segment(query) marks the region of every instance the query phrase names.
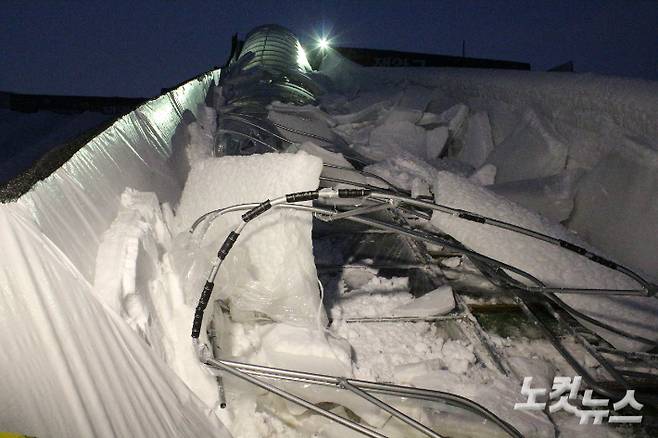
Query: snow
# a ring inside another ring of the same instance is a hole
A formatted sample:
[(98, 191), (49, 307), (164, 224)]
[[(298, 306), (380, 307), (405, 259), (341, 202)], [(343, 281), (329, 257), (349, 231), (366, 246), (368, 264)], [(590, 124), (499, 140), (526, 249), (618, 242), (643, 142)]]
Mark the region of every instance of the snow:
[(274, 324), (272, 328), (262, 336), (262, 351), (265, 361), (252, 361), (256, 363), (262, 363), (279, 368), (294, 369), (299, 369), (317, 373), (349, 377), (352, 375), (352, 361), (350, 349), (350, 345), (342, 339), (336, 338), (316, 329), (292, 326), (288, 324)]
[(407, 151), (420, 157), (424, 157), (426, 148), (425, 143), (425, 130), (408, 121), (393, 121), (395, 122), (384, 123), (376, 127), (370, 132), (369, 143), (370, 147), (368, 157), (377, 161), (379, 161), (394, 154), (401, 147)]
[(487, 113), (479, 110), (469, 117), (468, 124), (464, 135), (462, 148), (457, 155), (458, 159), (476, 168), (478, 168), (485, 164), (487, 158), (494, 148), (492, 137), (491, 130)]
[(617, 255), (621, 261), (632, 267), (636, 267), (658, 282), (658, 258), (655, 253), (658, 246), (658, 197), (656, 196), (658, 184), (658, 154), (643, 147), (635, 141), (629, 140), (619, 149), (606, 155), (590, 172), (583, 176), (576, 188), (574, 212), (569, 221), (569, 226), (577, 230), (584, 238), (596, 243), (607, 252)]
[[(241, 215), (231, 212), (191, 235), (186, 231), (197, 217), (213, 209), (317, 188), (322, 162), (352, 168), (342, 155), (326, 150), (322, 141), (297, 144), (286, 154), (213, 158), (216, 111), (202, 104), (208, 81), (177, 89), (174, 98), (150, 102), (88, 145), (70, 162), (20, 200), (0, 209), (0, 234), (6, 253), (0, 273), (1, 325), (3, 375), (0, 393), (11, 394), (11, 407), (4, 410), (0, 428), (41, 436), (202, 436), (270, 437), (285, 436), (352, 436), (352, 432), (242, 382), (226, 376), (227, 409), (219, 410), (217, 379), (198, 360), (188, 337), (195, 306), (216, 250)], [(437, 202), (507, 221), (590, 248), (599, 247), (613, 258), (656, 273), (657, 167), (655, 84), (579, 75), (550, 75), (514, 72), (441, 70), (368, 70), (328, 56), (325, 73), (335, 80), (335, 91), (321, 98), (321, 108), (274, 103), (268, 107), (270, 120), (338, 141), (342, 138), (354, 149), (375, 162), (365, 168), (418, 196), (433, 194)], [(312, 253), (311, 218), (307, 213), (274, 210), (247, 226), (221, 269), (204, 322), (201, 339), (223, 357), (267, 365), (436, 389), (470, 397), (514, 424), (526, 436), (555, 436), (553, 420), (564, 435), (578, 430), (562, 418), (511, 409), (520, 396), (518, 382), (486, 367), (480, 346), (454, 336), (453, 330), (426, 322), (347, 322), (352, 318), (395, 316), (433, 316), (450, 312), (456, 304), (449, 284), (419, 296), (412, 294), (408, 276), (386, 277), (375, 269), (345, 269), (337, 279), (337, 295), (324, 301), (332, 321), (328, 327)], [(541, 241), (435, 212), (430, 224), (475, 250), (525, 270), (552, 286), (622, 288), (638, 286), (627, 277)], [(585, 313), (647, 338), (658, 339), (658, 306), (653, 298), (561, 296), (564, 301)], [(555, 374), (574, 375), (546, 341), (490, 336), (518, 376), (531, 374), (547, 386)], [(347, 416), (354, 416), (392, 436), (409, 436), (387, 414), (340, 389), (287, 383), (280, 386)], [(489, 426), (453, 407), (428, 408), (416, 402), (392, 400), (393, 404), (443, 431), (494, 435)], [(375, 180), (335, 168), (324, 174), (374, 184)], [(640, 346), (602, 331), (601, 335), (620, 348), (640, 350)], [(468, 261), (455, 256), (441, 261), (442, 267), (469, 269)], [(593, 372), (601, 373), (580, 349), (578, 358)]]
[(407, 304), (395, 308), (391, 311), (393, 316), (411, 316), (422, 317), (440, 315), (448, 313), (455, 308), (455, 301), (453, 296), (452, 289), (449, 285), (444, 285), (419, 297)]
[(496, 167), (490, 164), (486, 164), (481, 167), (475, 171), (469, 176), (469, 180), (477, 184), (484, 186), (490, 186), (494, 184), (496, 174), (497, 170)]
[[(469, 248), (530, 273), (549, 286), (558, 287), (629, 289), (640, 287), (637, 283), (619, 272), (608, 269), (574, 253), (568, 252), (561, 248), (530, 237), (484, 224), (476, 224), (442, 212), (434, 212), (432, 219), (433, 225), (457, 239)], [(513, 224), (579, 245), (588, 246), (564, 228), (471, 182), (467, 179), (447, 172), (439, 172), (434, 187), (435, 198), (437, 203), (474, 212), (481, 215)], [(580, 296), (567, 294), (560, 296), (564, 301), (592, 317), (612, 321), (620, 329), (656, 340), (658, 322), (654, 316), (658, 313), (658, 301), (653, 298), (627, 297)], [(634, 342), (625, 342), (616, 336), (603, 332), (603, 336), (620, 348), (633, 349), (642, 346)]]
[(445, 124), (448, 128), (450, 133), (454, 136), (459, 133), (467, 119), (469, 110), (466, 105), (459, 103), (447, 109), (438, 116), (435, 120), (439, 123)]
[(495, 184), (491, 181), (488, 188), (497, 194), (520, 205), (538, 213), (555, 222), (563, 222), (570, 218), (573, 209), (576, 185), (583, 172), (582, 170), (566, 170), (554, 176)]
[(557, 136), (546, 122), (540, 119), (538, 115), (531, 110), (524, 114), (523, 122), (501, 143), (497, 145), (495, 149), (487, 159), (488, 163), (495, 165), (497, 169), (496, 180), (499, 183), (545, 177), (557, 174), (566, 168), (567, 147)]
[(426, 158), (431, 159), (435, 159), (439, 157), (442, 153), (446, 145), (449, 135), (449, 128), (444, 126), (440, 126), (434, 129), (426, 131)]
[[(468, 113), (487, 112), (495, 148), (488, 162), (507, 165), (499, 169), (496, 183), (532, 179), (560, 175), (565, 170), (582, 172), (585, 177), (577, 182), (571, 199), (550, 197), (540, 205), (525, 202), (525, 206), (545, 214), (550, 202), (560, 210), (549, 217), (562, 220), (568, 227), (593, 244), (616, 256), (620, 262), (652, 276), (658, 271), (658, 259), (655, 255), (656, 198), (649, 195), (658, 191), (658, 182), (652, 177), (658, 168), (658, 143), (658, 125), (651, 115), (658, 112), (656, 82), (583, 74), (562, 75), (550, 73), (441, 68), (411, 69), (362, 69), (330, 53), (323, 64), (323, 72), (332, 78), (357, 107), (362, 95), (370, 102), (385, 102), (389, 107), (395, 104), (393, 97), (412, 85), (426, 87), (431, 98), (418, 125), (427, 126), (424, 121), (445, 125), (449, 114), (465, 113), (462, 124), (468, 124)], [(628, 176), (614, 181), (606, 178), (607, 174)], [(530, 196), (511, 196), (513, 201), (527, 200)], [(349, 113), (344, 102), (340, 110)], [(612, 198), (606, 193), (619, 193)], [(573, 202), (572, 215), (567, 216)], [(452, 123), (458, 126), (459, 117)]]
[[(262, 313), (278, 321), (290, 321), (302, 324), (315, 324), (319, 296), (310, 238), (312, 217), (307, 213), (289, 210), (281, 211), (273, 210), (245, 228), (227, 260), (221, 266), (215, 292), (217, 297), (230, 301), (232, 316), (238, 320), (249, 319), (254, 312)], [(258, 203), (293, 192), (313, 190), (318, 187), (322, 163), (320, 159), (303, 152), (295, 154), (269, 154), (240, 157), (210, 158), (199, 162), (192, 168), (183, 192), (176, 216), (180, 232), (184, 231), (202, 214), (215, 209), (243, 203)], [(209, 262), (225, 238), (241, 221), (239, 211), (221, 216), (213, 221), (202, 243), (203, 247), (188, 270), (181, 271), (181, 277), (186, 279), (184, 287), (192, 297), (198, 297), (210, 268)], [(181, 260), (181, 266), (190, 266), (187, 262)]]

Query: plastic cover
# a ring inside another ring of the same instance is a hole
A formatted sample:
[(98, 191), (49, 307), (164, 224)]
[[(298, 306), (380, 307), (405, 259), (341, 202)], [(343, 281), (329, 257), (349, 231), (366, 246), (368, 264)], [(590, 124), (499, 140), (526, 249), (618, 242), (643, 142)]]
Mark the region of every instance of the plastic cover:
[(121, 318), (109, 310), (92, 293), (96, 255), (101, 235), (115, 218), (125, 187), (155, 192), (161, 201), (176, 202), (182, 189), (167, 161), (171, 154), (171, 139), (186, 110), (195, 112), (219, 71), (205, 74), (154, 100), (148, 102), (120, 119), (81, 149), (64, 165), (15, 202), (0, 206), (0, 240), (3, 250), (0, 269), (0, 430), (38, 436), (70, 437), (81, 436), (113, 437), (118, 436), (230, 436), (219, 421)]

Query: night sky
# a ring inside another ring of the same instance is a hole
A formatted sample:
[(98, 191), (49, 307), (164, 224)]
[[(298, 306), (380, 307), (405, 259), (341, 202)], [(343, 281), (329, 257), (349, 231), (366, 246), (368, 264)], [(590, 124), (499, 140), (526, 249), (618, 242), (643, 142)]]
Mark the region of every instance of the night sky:
[(572, 59), (577, 71), (636, 77), (658, 81), (658, 1), (625, 0), (607, 1), (568, 0), (564, 1), (501, 0), (465, 1), (364, 0), (340, 1), (225, 1), (207, 2), (169, 1), (17, 1), (1, 0), (0, 8), (0, 90), (35, 93), (97, 95), (148, 96), (159, 94), (161, 88), (173, 85), (224, 62), (229, 54), (231, 35), (235, 32), (245, 33), (258, 24), (277, 23), (286, 26), (303, 38), (328, 31), (336, 44), (341, 45), (460, 55), (462, 40), (466, 40), (466, 56), (531, 62), (533, 70), (543, 70)]

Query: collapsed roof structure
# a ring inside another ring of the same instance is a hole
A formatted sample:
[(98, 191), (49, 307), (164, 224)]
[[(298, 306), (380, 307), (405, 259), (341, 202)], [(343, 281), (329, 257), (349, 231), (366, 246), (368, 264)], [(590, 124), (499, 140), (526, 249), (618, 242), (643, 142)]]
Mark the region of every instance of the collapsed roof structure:
[[(9, 258), (3, 262), (3, 300), (19, 311), (6, 313), (5, 328), (17, 333), (4, 349), (9, 377), (4, 392), (17, 394), (10, 427), (36, 434), (55, 429), (57, 434), (196, 436), (200, 434), (227, 436), (237, 431), (204, 414), (204, 409), (231, 410), (245, 393), (303, 433), (312, 429), (331, 437), (346, 431), (328, 426), (320, 417), (364, 436), (540, 436), (553, 433), (551, 422), (542, 417), (512, 417), (504, 407), (488, 405), (455, 392), (353, 376), (354, 349), (338, 338), (349, 326), (388, 325), (392, 333), (413, 324), (443, 333), (441, 355), (402, 370), (416, 377), (429, 376), (409, 369), (444, 370), (453, 378), (468, 369), (500, 385), (520, 384), (523, 376), (483, 321), (516, 325), (547, 341), (596, 394), (618, 400), (630, 389), (641, 404), (656, 405), (656, 332), (645, 317), (656, 313), (655, 284), (551, 223), (503, 201), (466, 177), (425, 167), (404, 153), (398, 157), (414, 175), (428, 174), (433, 181), (400, 181), (401, 168), (377, 169), (377, 154), (338, 134), (337, 124), (354, 134), (382, 113), (394, 130), (416, 126), (420, 131), (446, 135), (440, 146), (421, 151), (437, 159), (463, 154), (468, 144), (448, 143), (457, 136), (461, 106), (440, 115), (376, 103), (346, 115), (325, 111), (333, 102), (321, 100), (337, 90), (350, 64), (327, 54), (325, 74), (314, 73), (297, 38), (285, 28), (269, 25), (254, 29), (220, 72), (209, 72), (126, 115), (87, 144), (71, 160), (13, 204), (3, 206), (1, 217)], [(339, 289), (330, 291), (331, 276), (339, 272), (346, 293), (367, 291), (362, 307), (382, 305), (375, 298), (396, 288), (403, 277), (407, 298), (382, 313), (326, 314)], [(35, 376), (33, 387), (42, 386), (45, 401), (80, 407), (73, 420), (54, 425), (51, 412), (21, 413), (38, 400), (20, 390), (26, 375)], [(477, 150), (463, 160), (483, 167)], [(49, 342), (60, 346), (35, 362)], [(140, 412), (128, 415), (121, 406), (143, 406)], [(378, 153), (393, 155), (384, 140)], [(87, 336), (98, 336), (104, 343), (89, 342)], [(10, 361), (30, 364), (26, 371)], [(277, 396), (292, 404), (280, 407)], [(106, 357), (116, 370), (103, 366)], [(329, 323), (344, 331), (329, 331)]]

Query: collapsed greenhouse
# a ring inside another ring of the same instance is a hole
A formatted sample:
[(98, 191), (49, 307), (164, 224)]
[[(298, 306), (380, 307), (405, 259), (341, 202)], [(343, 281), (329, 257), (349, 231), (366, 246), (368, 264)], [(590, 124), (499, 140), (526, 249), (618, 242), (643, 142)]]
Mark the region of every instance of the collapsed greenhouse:
[[(581, 376), (583, 389), (616, 402), (631, 390), (645, 417), (643, 429), (655, 427), (651, 413), (658, 403), (658, 305), (655, 281), (658, 213), (655, 140), (658, 86), (642, 81), (489, 70), (360, 68), (327, 47), (307, 55), (321, 59), (320, 69), (312, 70), (299, 40), (287, 29), (271, 25), (254, 29), (234, 50), (226, 67), (202, 75), (126, 114), (85, 144), (61, 167), (0, 208), (4, 254), (2, 262), (3, 415), (1, 428), (37, 436), (402, 436), (566, 436), (579, 433), (591, 414), (582, 396), (569, 397), (573, 411), (515, 409), (528, 398), (525, 377), (548, 389), (557, 376)], [(599, 436), (618, 436), (638, 430), (595, 424)]]

